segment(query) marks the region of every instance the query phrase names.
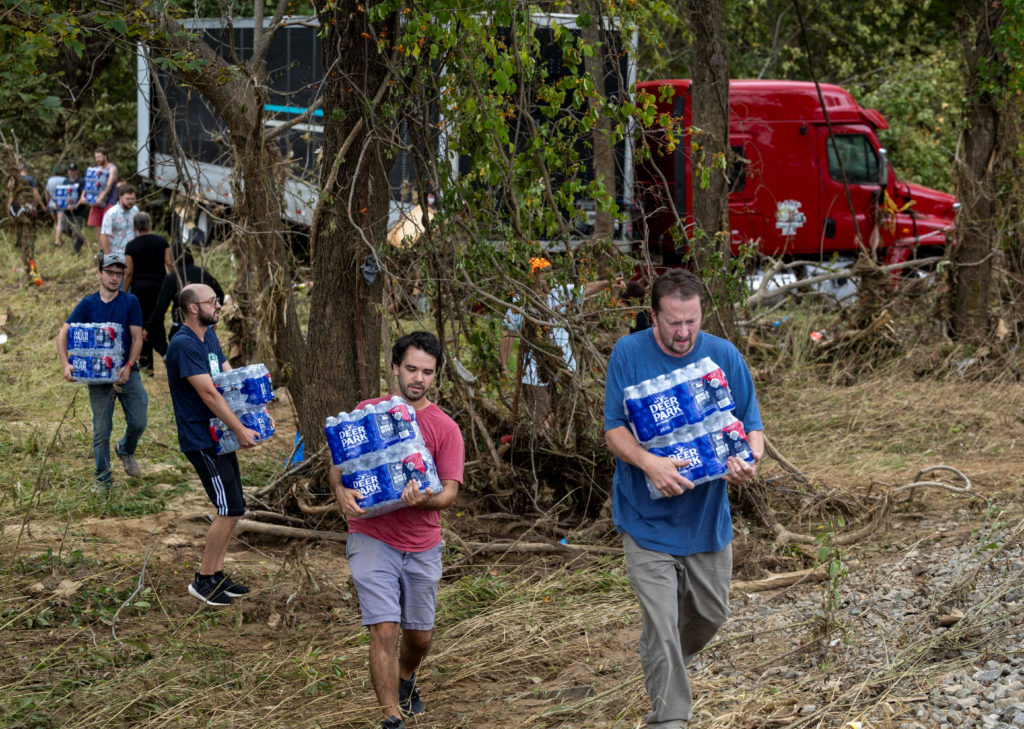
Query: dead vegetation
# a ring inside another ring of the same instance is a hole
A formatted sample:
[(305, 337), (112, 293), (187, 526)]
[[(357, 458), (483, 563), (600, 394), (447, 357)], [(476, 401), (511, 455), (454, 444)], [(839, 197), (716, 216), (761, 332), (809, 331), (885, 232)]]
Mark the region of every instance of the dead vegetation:
[[(1023, 396), (1016, 382), (1012, 327), (985, 352), (963, 352), (938, 334), (911, 295), (900, 290), (883, 308), (892, 317), (866, 335), (826, 339), (843, 346), (816, 346), (811, 331), (844, 332), (844, 311), (802, 300), (779, 326), (750, 325), (749, 334), (771, 450), (758, 483), (732, 494), (736, 537), (733, 618), (695, 667), (696, 727), (838, 726), (848, 720), (869, 720), (871, 727), (896, 727), (922, 703), (933, 683), (995, 644), (1021, 613), (1003, 599), (1022, 578), (1004, 564), (1005, 548), (982, 553), (950, 587), (934, 595), (929, 610), (874, 622), (869, 605), (855, 616), (841, 611), (922, 546), (970, 545), (998, 523), (1006, 549), (1021, 535), (1019, 452), (1024, 437)], [(230, 568), (259, 588), (231, 611), (199, 610), (183, 590), (199, 552), (207, 507), (174, 443), (165, 387), (158, 376), (151, 385), (151, 430), (143, 446), (144, 477), (103, 504), (88, 496), (88, 409), (50, 374), (51, 342), (67, 301), (91, 289), (90, 274), (67, 251), (40, 256), (50, 288), (25, 290), (13, 274), (4, 274), (6, 359), (19, 365), (0, 369), (2, 492), (0, 700), (8, 727), (174, 726), (367, 727), (375, 717), (363, 633), (343, 554), (344, 528), (315, 468), (286, 469), (292, 422), (285, 389), (275, 409), (283, 435), (244, 459), (243, 475), (252, 486), (252, 518), (231, 548)], [(495, 378), (466, 358), (478, 381), (447, 384), (446, 406), (473, 424), (465, 429), (477, 455), (459, 505), (445, 516), (446, 576), (440, 591), (437, 645), (421, 676), (431, 709), (414, 727), (639, 727), (647, 705), (635, 650), (640, 618), (600, 496), (610, 473), (601, 444), (574, 423), (597, 422), (597, 389), (562, 399), (559, 426), (533, 430), (507, 416), (512, 402), (487, 396)], [(583, 519), (571, 502), (582, 482), (599, 499), (596, 515)], [(887, 647), (885, 661), (863, 660), (880, 643)], [(840, 603), (823, 601), (835, 589)]]

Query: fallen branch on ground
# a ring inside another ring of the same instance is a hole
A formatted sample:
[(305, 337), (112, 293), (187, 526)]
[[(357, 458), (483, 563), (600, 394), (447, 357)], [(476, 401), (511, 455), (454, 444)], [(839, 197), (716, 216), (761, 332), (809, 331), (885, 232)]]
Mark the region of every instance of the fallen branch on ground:
[[(834, 535), (830, 541), (831, 544), (842, 546), (854, 544), (872, 535), (888, 522), (888, 518), (891, 512), (892, 499), (887, 494), (881, 504), (873, 510), (873, 517), (869, 515), (870, 521), (862, 528), (851, 532)], [(772, 528), (776, 535), (775, 544), (782, 545), (793, 543), (808, 545), (814, 545), (818, 543), (818, 537), (814, 535), (808, 535), (792, 532), (780, 523), (775, 523)]]
[[(123, 645), (123, 641), (117, 636), (116, 630), (118, 617), (123, 609), (131, 603), (143, 588), (148, 564), (159, 542), (157, 538), (151, 538), (150, 543), (150, 547), (142, 565), (136, 586), (132, 593), (125, 599), (111, 618), (111, 634), (114, 640)], [(156, 527), (150, 531), (150, 537), (153, 537)]]
[[(781, 573), (759, 580), (747, 581), (732, 581), (730, 589), (745, 593), (762, 592), (791, 586), (800, 582), (820, 582), (828, 577), (830, 564), (823, 564), (816, 567), (793, 572)], [(857, 568), (861, 565), (861, 561), (853, 560), (843, 564), (848, 570)]]
[(263, 534), (293, 538), (313, 539), (345, 543), (347, 539), (347, 534), (341, 532), (309, 529), (262, 523), (241, 518), (236, 525), (234, 534), (251, 533)]
[(257, 519), (270, 519), (288, 522), (294, 524), (301, 525), (305, 523), (302, 519), (288, 515), (272, 511), (262, 510), (248, 510), (245, 515)]
[(579, 553), (589, 552), (596, 554), (622, 554), (622, 549), (618, 547), (610, 547), (594, 545), (533, 542), (467, 542), (459, 540), (465, 548), (472, 550), (472, 554), (491, 553), (558, 553), (562, 552)]
[(785, 470), (791, 474), (798, 481), (804, 483), (809, 483), (807, 477), (780, 453), (768, 436), (764, 435), (763, 437), (765, 449), (765, 454), (775, 460)]
[[(263, 523), (242, 518), (236, 524), (234, 533), (235, 537), (245, 532), (293, 538), (312, 539), (345, 543), (347, 540), (347, 534), (343, 532), (310, 529)], [(183, 516), (185, 521), (202, 521), (208, 523), (212, 523), (212, 516), (204, 512), (194, 512)]]

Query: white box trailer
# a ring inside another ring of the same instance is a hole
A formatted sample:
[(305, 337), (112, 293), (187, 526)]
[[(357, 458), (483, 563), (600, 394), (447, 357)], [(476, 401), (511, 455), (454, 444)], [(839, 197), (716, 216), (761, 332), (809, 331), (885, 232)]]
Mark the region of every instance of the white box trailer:
[[(140, 178), (171, 193), (189, 191), (191, 200), (199, 202), (195, 223), (208, 237), (212, 223), (208, 206), (232, 206), (231, 157), (225, 125), (199, 93), (179, 83), (171, 73), (159, 69), (155, 76), (141, 49), (138, 57), (137, 167)], [(317, 100), (323, 66), (318, 21), (314, 18), (287, 17), (273, 38), (266, 59), (266, 75), (269, 92), (264, 109), (267, 127), (279, 126), (305, 112)], [(308, 123), (296, 125), (278, 139), (284, 157), (291, 161), (293, 173), (285, 183), (283, 214), (288, 223), (300, 228), (310, 227), (317, 198), (316, 189), (324, 109), (316, 109)], [(252, 56), (254, 20), (237, 18), (229, 25), (221, 18), (185, 20), (185, 27), (196, 32), (224, 58)], [(623, 53), (620, 34), (607, 22), (603, 36), (616, 46), (603, 56), (615, 61), (604, 63), (605, 91), (610, 98), (630, 99), (636, 82), (635, 48), (636, 34), (626, 39), (627, 47)], [(625, 140), (615, 146), (615, 196), (624, 215), (616, 225), (616, 244), (625, 251), (632, 243), (633, 166), (631, 129)], [(412, 194), (423, 197), (417, 186), (415, 155), (407, 149), (396, 149), (389, 177), (391, 193), (389, 229), (413, 206)], [(534, 15), (535, 28), (550, 79), (566, 74), (559, 47), (551, 40), (554, 24), (579, 36), (575, 14)], [(173, 116), (173, 128), (186, 157), (174, 164), (170, 126), (152, 89), (160, 83)], [(449, 153), (442, 135), (438, 135), (436, 155), (449, 160), (457, 174), (469, 168), (471, 161)], [(579, 204), (593, 222), (592, 204), (581, 199)], [(576, 232), (581, 238), (589, 233), (586, 221)]]

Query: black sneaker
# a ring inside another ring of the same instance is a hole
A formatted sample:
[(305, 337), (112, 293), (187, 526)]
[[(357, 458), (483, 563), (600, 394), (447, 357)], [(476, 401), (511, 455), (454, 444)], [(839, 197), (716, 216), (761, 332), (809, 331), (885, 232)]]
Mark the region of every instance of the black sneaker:
[(236, 598), (249, 593), (250, 589), (242, 585), (235, 583), (220, 570), (214, 576), (215, 581), (222, 592), (232, 598)]
[(207, 605), (214, 606), (224, 606), (232, 604), (233, 598), (225, 593), (215, 576), (201, 576), (197, 571), (194, 581), (189, 585), (188, 589), (189, 593)]
[(403, 713), (407, 716), (422, 714), (426, 709), (424, 702), (421, 699), (415, 684), (415, 673), (408, 679), (400, 679), (399, 692), (399, 706)]
[(380, 729), (406, 729), (404, 722), (400, 717), (391, 716), (382, 723)]

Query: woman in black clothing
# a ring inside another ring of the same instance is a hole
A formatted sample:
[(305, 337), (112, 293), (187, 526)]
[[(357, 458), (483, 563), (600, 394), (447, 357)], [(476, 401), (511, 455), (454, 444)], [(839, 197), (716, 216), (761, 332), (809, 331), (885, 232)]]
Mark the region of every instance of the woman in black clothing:
[(165, 357), (167, 349), (167, 338), (164, 326), (164, 316), (170, 306), (172, 309), (172, 336), (184, 319), (179, 306), (178, 295), (185, 285), (193, 283), (204, 283), (212, 288), (220, 301), (224, 302), (224, 293), (218, 281), (207, 271), (194, 263), (192, 254), (187, 247), (176, 251), (175, 259), (176, 263), (173, 272), (165, 276), (161, 285), (154, 310), (145, 322), (145, 336), (154, 349)]

